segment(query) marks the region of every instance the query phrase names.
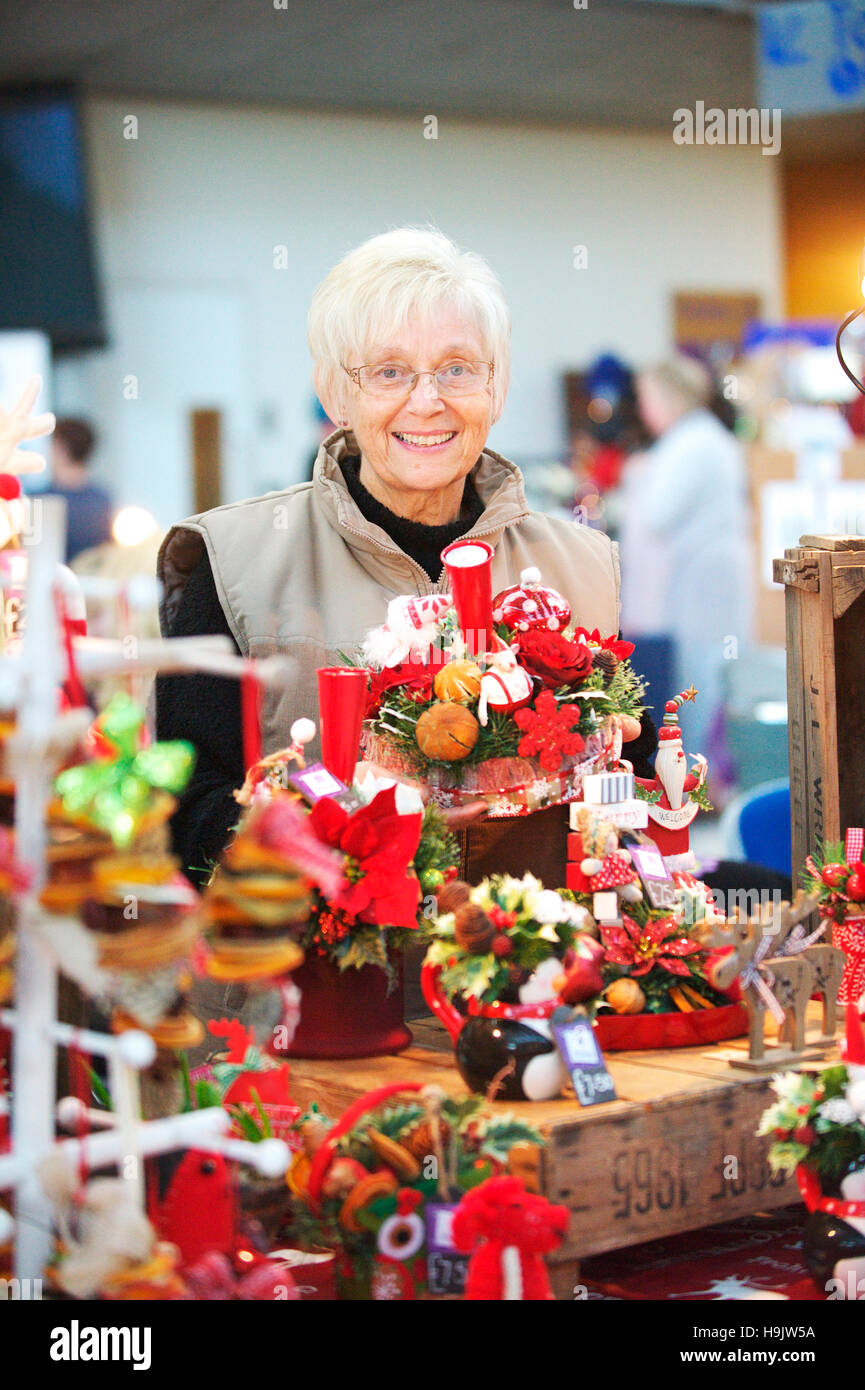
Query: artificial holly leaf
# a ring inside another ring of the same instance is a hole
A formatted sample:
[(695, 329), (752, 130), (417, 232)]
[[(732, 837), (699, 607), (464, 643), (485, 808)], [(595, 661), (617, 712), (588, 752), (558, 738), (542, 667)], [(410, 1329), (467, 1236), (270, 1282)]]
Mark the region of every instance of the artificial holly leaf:
[(378, 932), (356, 932), (346, 940), (346, 948), (339, 956), (339, 968), (343, 970), (353, 967), (359, 969), (366, 965), (377, 965), (386, 969), (388, 964), (385, 944)]
[(482, 1146), (484, 1152), (501, 1161), (506, 1160), (511, 1148), (518, 1143), (542, 1144), (545, 1142), (540, 1133), (527, 1123), (511, 1115), (507, 1115), (500, 1118), (491, 1118), (484, 1131)]
[(414, 1128), (424, 1120), (426, 1112), (423, 1106), (419, 1104), (407, 1104), (389, 1108), (381, 1113), (376, 1121), (375, 1128), (386, 1137), (399, 1140), (402, 1135)]

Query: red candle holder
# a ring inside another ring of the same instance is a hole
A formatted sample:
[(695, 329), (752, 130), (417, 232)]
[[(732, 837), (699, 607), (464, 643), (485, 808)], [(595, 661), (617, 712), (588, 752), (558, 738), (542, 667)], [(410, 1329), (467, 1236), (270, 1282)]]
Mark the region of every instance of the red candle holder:
[(367, 691), (368, 673), (365, 668), (347, 667), (333, 667), (318, 669), (319, 711), (322, 762), (333, 775), (348, 786), (352, 785), (358, 756)]
[(454, 542), (443, 550), (440, 557), (449, 577), (450, 586), (464, 642), (470, 654), (476, 656), (490, 649), (492, 642), (492, 593), (491, 566), (494, 550), (487, 542), (469, 539)]

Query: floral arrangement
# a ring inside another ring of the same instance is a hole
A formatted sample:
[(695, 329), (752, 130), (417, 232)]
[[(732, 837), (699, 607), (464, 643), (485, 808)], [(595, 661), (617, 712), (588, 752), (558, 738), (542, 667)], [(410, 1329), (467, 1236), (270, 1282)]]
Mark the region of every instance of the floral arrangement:
[[(527, 873), (521, 880), (505, 875), (492, 876), (473, 888), (457, 881), (439, 893), (439, 914), (432, 929), (433, 938), (427, 953), (426, 964), (440, 969), (439, 983), (446, 997), (476, 998), (481, 1003), (516, 1000), (518, 990), (546, 960), (560, 960), (563, 973), (581, 957), (590, 966), (597, 948), (583, 930), (591, 915), (566, 891), (547, 890), (537, 878)], [(596, 993), (602, 983), (591, 964)]]
[(307, 1116), (300, 1126), (304, 1145), (289, 1169), (288, 1185), (294, 1195), (292, 1236), (300, 1244), (337, 1250), (340, 1296), (413, 1299), (425, 1289), (432, 1261), (426, 1217), (428, 1204), (452, 1204), (490, 1177), (511, 1174), (536, 1182), (541, 1137), (533, 1127), (512, 1115), (486, 1112), (482, 1098), (454, 1099), (435, 1086), (394, 1086), (361, 1099), (333, 1127), (320, 1115)]
[[(673, 874), (677, 899), (672, 909), (653, 909), (641, 898), (621, 911), (621, 925), (600, 924), (598, 929), (604, 952), (602, 968), (605, 984), (604, 1001), (617, 1013), (650, 1013), (687, 1012), (730, 1004), (730, 997), (717, 991), (707, 979), (708, 966), (717, 953), (700, 940), (703, 924), (718, 919), (706, 886), (679, 870)], [(633, 982), (625, 989), (623, 981)]]
[(849, 827), (846, 832), (845, 843), (828, 843), (806, 859), (802, 879), (808, 891), (817, 892), (819, 899), (819, 916), (832, 921), (832, 943), (844, 952), (846, 957), (844, 973), (838, 997), (840, 1003), (856, 1003), (865, 991), (865, 863), (862, 858), (865, 847), (865, 831), (859, 827)]
[[(836, 1185), (848, 1170), (865, 1162), (865, 1084), (860, 1077), (853, 1078), (847, 1065), (837, 1064), (820, 1073), (790, 1072), (773, 1077), (772, 1084), (778, 1098), (763, 1114), (757, 1133), (774, 1137), (768, 1156), (773, 1170), (792, 1172), (803, 1164), (820, 1178), (825, 1186)], [(853, 1069), (863, 1074), (864, 1068)]]
[(538, 571), (525, 570), (520, 583), (493, 598), (488, 651), (471, 656), (461, 636), (456, 611), (446, 594), (392, 600), (385, 625), (367, 635), (360, 658), (370, 671), (364, 742), (367, 758), (439, 789), (471, 788), (491, 795), (515, 787), (519, 795), (509, 815), (577, 797), (580, 783), (567, 784), (567, 775), (580, 763), (616, 762), (622, 739), (637, 737), (645, 687), (628, 662), (634, 645), (575, 625), (567, 602), (554, 590), (542, 588)]
[(865, 865), (860, 858), (848, 860), (845, 846), (831, 842), (807, 857), (801, 879), (809, 891), (819, 893), (819, 915), (840, 924), (848, 916), (865, 914)]

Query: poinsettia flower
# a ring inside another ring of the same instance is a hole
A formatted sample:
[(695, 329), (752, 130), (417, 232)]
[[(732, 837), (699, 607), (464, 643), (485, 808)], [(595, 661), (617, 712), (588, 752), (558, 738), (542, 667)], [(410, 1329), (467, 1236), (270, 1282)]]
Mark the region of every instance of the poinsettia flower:
[(680, 976), (690, 976), (691, 971), (683, 958), (702, 950), (701, 945), (682, 934), (680, 924), (672, 917), (649, 921), (643, 928), (624, 913), (621, 925), (600, 925), (600, 932), (607, 959), (614, 963), (629, 967), (633, 977), (645, 975), (657, 964), (671, 973)]
[(420, 896), (420, 883), (410, 868), (418, 848), (423, 817), (420, 813), (401, 815), (397, 812), (394, 787), (389, 787), (377, 794), (369, 804), (350, 814), (330, 796), (319, 800), (310, 814), (310, 822), (321, 841), (342, 850), (357, 866), (358, 878), (345, 873), (332, 905), (365, 922), (380, 926), (395, 926), (413, 930), (417, 925), (416, 915)]
[(621, 661), (630, 657), (635, 649), (634, 644), (621, 639), (614, 635), (602, 637), (598, 628), (590, 631), (579, 626), (574, 633), (573, 640), (583, 642), (591, 648), (608, 651)]

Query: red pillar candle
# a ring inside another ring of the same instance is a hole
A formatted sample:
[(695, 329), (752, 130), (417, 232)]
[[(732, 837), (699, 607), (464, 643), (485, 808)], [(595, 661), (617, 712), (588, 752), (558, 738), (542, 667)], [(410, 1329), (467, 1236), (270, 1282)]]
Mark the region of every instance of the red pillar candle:
[(492, 641), (492, 596), (491, 565), (494, 552), (490, 545), (481, 540), (460, 540), (446, 547), (440, 556), (449, 576), (450, 586), (463, 638), (471, 655), (477, 655), (490, 649)]
[(319, 711), (322, 762), (329, 771), (348, 786), (352, 785), (359, 749), (367, 690), (368, 674), (366, 668), (344, 667), (318, 669)]

